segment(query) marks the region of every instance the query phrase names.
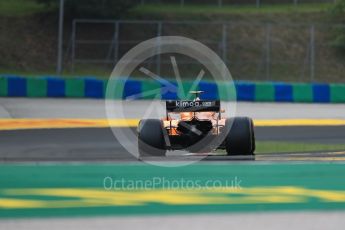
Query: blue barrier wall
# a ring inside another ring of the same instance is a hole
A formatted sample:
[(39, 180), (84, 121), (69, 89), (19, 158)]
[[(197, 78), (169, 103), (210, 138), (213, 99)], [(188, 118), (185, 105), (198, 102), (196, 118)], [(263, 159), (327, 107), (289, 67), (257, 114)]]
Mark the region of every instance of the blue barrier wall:
[[(104, 98), (106, 89), (107, 81), (90, 77), (80, 78), (70, 78), (66, 79), (55, 77), (47, 77), (27, 78), (18, 76), (6, 75), (0, 76), (0, 96), (5, 97), (71, 97), (94, 98)], [(345, 84), (321, 84), (266, 82), (241, 82), (235, 82), (237, 101), (244, 101), (275, 102), (303, 102), (326, 103), (345, 103)], [(115, 94), (117, 99), (152, 99), (156, 98), (164, 100), (170, 100), (179, 99), (179, 91), (177, 83), (173, 81), (154, 82), (150, 82), (142, 80), (126, 80), (120, 79), (121, 84), (117, 85), (117, 91)], [(217, 99), (230, 100), (235, 100), (231, 98), (226, 94), (227, 86), (231, 91), (229, 84), (225, 83), (221, 85), (206, 81), (201, 81), (196, 89), (206, 92), (200, 96), (202, 99), (213, 100)], [(146, 91), (160, 92), (160, 95), (151, 95)]]

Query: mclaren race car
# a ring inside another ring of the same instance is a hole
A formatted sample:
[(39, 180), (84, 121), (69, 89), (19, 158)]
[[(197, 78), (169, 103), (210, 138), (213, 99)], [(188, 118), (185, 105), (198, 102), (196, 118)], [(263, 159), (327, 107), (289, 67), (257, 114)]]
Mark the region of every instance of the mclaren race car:
[(221, 109), (220, 101), (200, 100), (199, 95), (203, 91), (191, 91), (195, 96), (195, 100), (186, 100), (166, 101), (166, 116), (162, 119), (144, 119), (139, 122), (138, 131), (138, 148), (140, 156), (165, 156), (168, 150), (183, 150), (195, 153), (207, 153), (219, 149), (226, 150), (227, 155), (253, 155), (255, 150), (255, 143), (254, 128), (252, 119), (245, 117), (223, 118), (222, 115), (225, 111)]

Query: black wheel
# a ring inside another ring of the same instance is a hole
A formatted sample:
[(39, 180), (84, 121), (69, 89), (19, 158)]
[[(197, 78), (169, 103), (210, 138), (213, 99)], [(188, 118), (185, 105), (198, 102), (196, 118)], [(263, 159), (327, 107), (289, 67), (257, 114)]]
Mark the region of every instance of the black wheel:
[(165, 142), (164, 138), (163, 129), (163, 124), (161, 120), (155, 119), (146, 119), (140, 121), (138, 129), (138, 145), (139, 155), (142, 156), (165, 156), (166, 152)]
[(255, 150), (255, 142), (254, 127), (252, 119), (245, 117), (237, 117), (231, 118), (226, 120), (226, 126), (225, 130), (230, 130), (226, 137), (225, 144), (226, 142), (226, 150), (229, 155), (253, 155)]
[(254, 123), (252, 119), (248, 118), (249, 119), (251, 123), (252, 137), (252, 149), (253, 153), (252, 154), (254, 155), (256, 148), (255, 134)]

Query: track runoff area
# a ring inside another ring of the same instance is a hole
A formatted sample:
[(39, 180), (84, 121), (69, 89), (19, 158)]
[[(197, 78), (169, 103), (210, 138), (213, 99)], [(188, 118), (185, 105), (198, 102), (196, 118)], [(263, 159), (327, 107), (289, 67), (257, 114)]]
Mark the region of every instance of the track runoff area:
[[(228, 226), (235, 223), (238, 218), (247, 220), (258, 228), (270, 229), (265, 218), (274, 224), (295, 217), (301, 217), (301, 221), (293, 220), (290, 224), (312, 229), (322, 226), (340, 226), (344, 219), (345, 200), (344, 167), (344, 151), (322, 152), (311, 152), (259, 154), (253, 159), (210, 159), (182, 167), (160, 167), (140, 162), (129, 155), (113, 137), (108, 124), (102, 114), (95, 114), (95, 110), (103, 108), (102, 102), (62, 101), (58, 100), (26, 101), (18, 100), (15, 106), (8, 101), (1, 101), (2, 115), (0, 137), (1, 156), (0, 179), (0, 228), (33, 229), (44, 228), (56, 223), (54, 226), (91, 229), (97, 226), (97, 219), (109, 224), (122, 224), (122, 229), (140, 227), (140, 223), (146, 223), (154, 229), (169, 229), (165, 224), (174, 223), (188, 224), (193, 217), (198, 224), (191, 224), (191, 229), (199, 229), (216, 220), (218, 225)], [(316, 111), (303, 104), (303, 114), (307, 109), (311, 115), (298, 117), (298, 105), (281, 105), (288, 118), (268, 110), (266, 118), (262, 112), (265, 108), (277, 111), (274, 105), (253, 105), (243, 104), (239, 111), (251, 117), (250, 109), (256, 110), (256, 132), (258, 140), (311, 142), (340, 143), (344, 140), (345, 120), (343, 106), (315, 107)], [(135, 127), (137, 119), (131, 117), (127, 121), (113, 119), (109, 124), (116, 128)], [(61, 103), (68, 112), (66, 116), (59, 116)], [(325, 217), (327, 221), (313, 225)], [(32, 106), (21, 106), (30, 102)], [(23, 118), (17, 114), (27, 114)]]

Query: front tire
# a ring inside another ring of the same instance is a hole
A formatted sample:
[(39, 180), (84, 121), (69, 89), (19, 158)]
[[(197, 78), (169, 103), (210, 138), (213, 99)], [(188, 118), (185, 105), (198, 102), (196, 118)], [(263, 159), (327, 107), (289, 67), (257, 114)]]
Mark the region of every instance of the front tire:
[(228, 155), (254, 155), (255, 147), (255, 142), (254, 127), (252, 119), (247, 117), (237, 117), (231, 118), (226, 120), (225, 128), (228, 132), (225, 140), (226, 146), (226, 151)]
[(162, 121), (157, 119), (145, 119), (140, 121), (138, 129), (138, 144), (139, 156), (165, 156), (166, 152), (165, 139), (164, 141), (163, 125)]

